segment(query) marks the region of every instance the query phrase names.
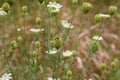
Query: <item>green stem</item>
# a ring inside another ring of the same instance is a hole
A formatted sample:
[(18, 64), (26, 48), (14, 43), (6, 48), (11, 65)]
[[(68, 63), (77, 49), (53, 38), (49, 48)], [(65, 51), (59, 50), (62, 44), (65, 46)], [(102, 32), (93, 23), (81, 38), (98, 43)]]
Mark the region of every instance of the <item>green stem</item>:
[(6, 63), (9, 69), (11, 74), (12, 74), (13, 80), (15, 80), (15, 78), (11, 67), (10, 66), (10, 65), (7, 59), (6, 53), (6, 49), (5, 38), (5, 19), (3, 15), (3, 52), (5, 60)]

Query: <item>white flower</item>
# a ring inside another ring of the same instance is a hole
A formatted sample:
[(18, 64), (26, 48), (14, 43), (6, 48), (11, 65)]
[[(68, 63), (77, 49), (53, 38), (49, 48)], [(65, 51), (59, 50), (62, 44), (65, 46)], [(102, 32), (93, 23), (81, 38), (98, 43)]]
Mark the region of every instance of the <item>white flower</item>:
[(48, 51), (45, 52), (49, 54), (54, 54), (58, 52), (59, 51), (55, 48), (52, 49)]
[(110, 18), (111, 16), (107, 14), (101, 14), (101, 13), (98, 15), (104, 18)]
[(20, 31), (22, 30), (19, 28), (17, 28), (18, 33)]
[(7, 11), (6, 13), (3, 9), (0, 8), (0, 15), (2, 16), (7, 15)]
[(96, 40), (103, 40), (103, 37), (102, 36), (98, 36), (97, 35), (93, 36), (93, 39)]
[(29, 30), (32, 32), (37, 33), (43, 31), (45, 29), (35, 29), (33, 28)]
[(62, 5), (58, 3), (54, 2), (48, 2), (50, 3), (46, 6), (51, 9), (51, 12), (59, 12), (61, 7), (62, 7)]
[(73, 55), (73, 52), (68, 50), (64, 52), (63, 53), (64, 58), (65, 57), (69, 57)]
[[(93, 79), (89, 79), (87, 80), (91, 80)], [(83, 79), (86, 80), (88, 79)]]
[(51, 77), (49, 77), (48, 80), (61, 80), (58, 78), (59, 79), (54, 79)]
[(9, 73), (6, 73), (3, 75), (2, 76), (0, 79), (1, 80), (9, 80), (13, 77), (10, 76), (13, 74)]
[(68, 28), (74, 28), (74, 26), (70, 23), (68, 23), (68, 21), (63, 20), (61, 21), (63, 26), (63, 27)]

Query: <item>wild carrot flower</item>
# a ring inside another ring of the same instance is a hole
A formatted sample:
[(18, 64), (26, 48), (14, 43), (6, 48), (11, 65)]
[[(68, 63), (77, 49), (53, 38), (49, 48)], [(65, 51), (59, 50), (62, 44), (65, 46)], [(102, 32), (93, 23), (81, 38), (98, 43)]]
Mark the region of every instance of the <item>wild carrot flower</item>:
[(54, 79), (51, 77), (49, 77), (48, 80), (61, 80), (58, 78), (59, 79)]
[(64, 58), (65, 57), (69, 57), (73, 55), (73, 52), (68, 50), (64, 52), (63, 53)]
[(43, 31), (45, 29), (37, 29), (33, 28), (29, 30), (32, 32), (37, 33)]
[(50, 8), (50, 12), (55, 13), (60, 11), (60, 8), (63, 6), (61, 4), (54, 2), (48, 2), (50, 3), (46, 6), (49, 8)]
[(8, 15), (6, 14), (8, 13), (1, 8), (0, 9), (0, 16)]
[(50, 54), (54, 54), (58, 52), (59, 51), (55, 48), (50, 49), (52, 50), (46, 51), (46, 53)]
[(3, 74), (1, 78), (0, 76), (0, 80), (8, 80), (12, 79), (11, 75), (13, 74), (10, 73), (5, 73), (4, 76)]
[(20, 31), (22, 30), (19, 28), (17, 28), (18, 33)]
[(68, 28), (74, 28), (74, 26), (70, 23), (67, 22), (69, 21), (62, 20), (61, 22), (63, 26), (63, 27)]
[(111, 16), (107, 14), (100, 14), (102, 13), (98, 14), (103, 18), (110, 18)]
[(97, 35), (93, 36), (93, 39), (96, 40), (103, 40), (103, 37), (102, 36), (98, 36)]

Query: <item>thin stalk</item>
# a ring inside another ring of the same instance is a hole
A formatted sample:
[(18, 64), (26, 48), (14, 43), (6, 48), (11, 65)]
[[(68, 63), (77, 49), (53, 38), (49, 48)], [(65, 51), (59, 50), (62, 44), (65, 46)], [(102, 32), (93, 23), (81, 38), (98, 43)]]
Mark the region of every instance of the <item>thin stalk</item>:
[(15, 80), (14, 74), (13, 73), (12, 68), (11, 68), (6, 55), (6, 50), (5, 37), (5, 19), (3, 15), (3, 42), (2, 40), (3, 44), (3, 52), (5, 61), (9, 69), (11, 74), (12, 74), (13, 80)]

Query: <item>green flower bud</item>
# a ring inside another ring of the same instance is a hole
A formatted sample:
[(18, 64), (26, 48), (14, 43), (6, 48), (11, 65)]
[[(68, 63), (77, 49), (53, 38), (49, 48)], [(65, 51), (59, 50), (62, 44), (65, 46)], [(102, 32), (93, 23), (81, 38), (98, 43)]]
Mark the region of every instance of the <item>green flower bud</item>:
[(111, 68), (114, 69), (115, 69), (116, 65), (116, 62), (114, 61), (112, 62), (111, 63)]
[(53, 47), (57, 49), (59, 49), (62, 45), (63, 41), (58, 37), (54, 39), (56, 40), (53, 41)]
[(37, 25), (40, 25), (41, 24), (41, 20), (38, 16), (35, 21)]
[(106, 68), (106, 63), (102, 63), (100, 66), (101, 71), (104, 71)]
[(94, 18), (96, 23), (99, 23), (101, 21), (102, 17), (98, 14), (96, 14)]
[(72, 0), (72, 4), (76, 7), (78, 3), (78, 0)]
[(11, 46), (12, 50), (15, 50), (17, 47), (17, 42), (15, 40), (11, 42)]
[(72, 71), (68, 70), (67, 73), (67, 77), (71, 77), (72, 75)]
[(112, 17), (116, 12), (117, 14), (117, 7), (115, 6), (110, 6), (109, 9), (109, 13)]
[(40, 4), (43, 3), (44, 0), (38, 0), (38, 1)]
[(18, 36), (17, 39), (18, 43), (22, 43), (23, 42), (23, 38), (20, 36)]
[(27, 6), (23, 6), (22, 9), (22, 13), (23, 15), (27, 15), (28, 14), (28, 10)]
[(100, 45), (99, 41), (95, 40), (92, 40), (90, 47), (90, 50), (92, 54), (96, 53), (98, 50)]
[(85, 2), (84, 2), (82, 6), (82, 7), (84, 14), (87, 14), (93, 7), (91, 3)]
[(38, 49), (40, 49), (40, 42), (38, 41), (35, 42), (35, 47)]
[(73, 57), (76, 57), (77, 56), (77, 52), (75, 50), (71, 52), (73, 52)]
[(32, 55), (34, 59), (35, 58), (37, 57), (37, 51), (33, 51)]
[(30, 59), (30, 63), (31, 67), (34, 67), (37, 62), (37, 60), (35, 59)]
[(2, 9), (7, 12), (10, 10), (10, 5), (6, 2), (2, 5)]

